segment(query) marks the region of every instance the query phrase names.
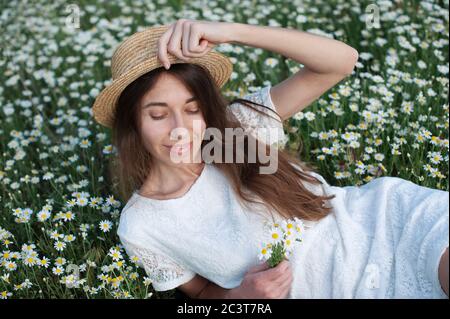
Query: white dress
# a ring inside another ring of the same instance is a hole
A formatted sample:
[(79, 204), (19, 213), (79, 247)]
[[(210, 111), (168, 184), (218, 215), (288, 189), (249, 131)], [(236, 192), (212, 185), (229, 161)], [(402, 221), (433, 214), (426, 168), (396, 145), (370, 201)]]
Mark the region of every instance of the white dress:
[[(322, 185), (305, 184), (307, 188), (317, 194), (336, 194), (335, 198), (329, 201), (334, 211), (317, 223), (304, 221), (306, 227), (303, 242), (297, 246), (290, 258), (293, 269), (294, 279), (288, 298), (447, 298), (440, 285), (437, 273), (440, 257), (449, 243), (449, 192), (423, 187), (398, 177), (380, 177), (360, 187), (355, 186), (337, 187), (329, 185), (320, 174), (312, 173), (321, 181)], [(128, 255), (139, 257), (138, 265), (144, 268), (156, 292), (169, 290), (189, 281), (198, 274), (222, 287), (231, 289), (239, 286), (249, 268), (262, 262), (258, 259), (260, 244), (266, 239), (267, 233), (263, 223), (272, 220), (268, 211), (255, 206), (250, 212), (240, 204), (225, 176), (212, 164), (205, 164), (203, 171), (188, 191), (181, 197), (165, 200), (150, 199), (135, 192), (122, 210), (117, 233)], [(259, 125), (272, 125), (281, 129), (281, 124), (265, 120), (263, 116), (238, 104), (233, 104), (231, 110), (241, 120), (245, 118), (255, 128)], [(257, 92), (244, 97), (275, 108), (269, 94), (270, 85)], [(281, 145), (286, 142), (280, 133)]]

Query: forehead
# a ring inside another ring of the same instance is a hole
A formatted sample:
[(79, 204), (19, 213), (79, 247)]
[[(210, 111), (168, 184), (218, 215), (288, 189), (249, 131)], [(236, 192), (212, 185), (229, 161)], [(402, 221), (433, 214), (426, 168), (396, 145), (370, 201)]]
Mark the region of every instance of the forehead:
[(145, 93), (142, 99), (141, 104), (142, 106), (150, 102), (164, 102), (168, 104), (178, 104), (184, 102), (193, 95), (188, 89), (181, 81), (174, 77), (166, 74), (162, 74), (152, 89)]

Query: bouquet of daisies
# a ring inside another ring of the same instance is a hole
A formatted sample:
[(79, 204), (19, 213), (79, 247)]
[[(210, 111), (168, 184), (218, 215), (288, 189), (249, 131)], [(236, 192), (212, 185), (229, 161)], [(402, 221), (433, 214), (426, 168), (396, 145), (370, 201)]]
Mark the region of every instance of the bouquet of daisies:
[(261, 248), (258, 256), (260, 260), (267, 261), (267, 264), (272, 268), (279, 264), (284, 258), (288, 258), (292, 252), (295, 246), (303, 240), (303, 233), (304, 229), (302, 221), (296, 217), (292, 219), (283, 220), (279, 223), (266, 224), (269, 230), (269, 237), (265, 242), (261, 243)]

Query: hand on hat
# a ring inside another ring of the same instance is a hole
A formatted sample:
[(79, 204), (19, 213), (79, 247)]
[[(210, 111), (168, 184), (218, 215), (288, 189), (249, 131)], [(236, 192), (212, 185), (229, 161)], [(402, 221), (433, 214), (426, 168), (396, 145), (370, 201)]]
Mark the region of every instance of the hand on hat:
[(229, 23), (225, 22), (215, 22), (194, 20), (180, 19), (169, 27), (165, 33), (158, 39), (158, 58), (164, 66), (168, 69), (170, 68), (170, 62), (168, 58), (168, 52), (180, 59), (189, 62), (189, 58), (198, 58), (208, 53), (215, 45), (229, 41), (227, 34), (227, 29), (229, 29)]

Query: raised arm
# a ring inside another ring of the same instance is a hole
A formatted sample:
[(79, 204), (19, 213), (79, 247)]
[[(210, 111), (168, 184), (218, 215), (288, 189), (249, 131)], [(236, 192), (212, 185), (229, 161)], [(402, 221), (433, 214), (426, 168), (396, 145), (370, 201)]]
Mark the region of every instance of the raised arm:
[(358, 53), (356, 49), (340, 41), (317, 35), (292, 29), (278, 27), (253, 25), (238, 23), (231, 23), (228, 33), (229, 42), (256, 47), (275, 52), (292, 59), (305, 66), (295, 74), (271, 88), (272, 99), (283, 121), (299, 112), (347, 76), (351, 74), (358, 59)]
[(357, 50), (340, 41), (317, 35), (292, 29), (277, 27), (252, 25), (240, 23), (228, 22), (199, 21), (184, 19), (179, 19), (176, 23), (172, 24), (158, 40), (158, 58), (169, 70), (170, 64), (169, 53), (187, 62), (192, 58), (201, 57), (219, 43), (236, 43), (273, 51), (302, 64), (306, 66), (289, 78), (272, 87), (270, 92), (274, 103), (282, 120), (286, 119), (303, 109), (329, 89), (352, 72), (358, 58)]

